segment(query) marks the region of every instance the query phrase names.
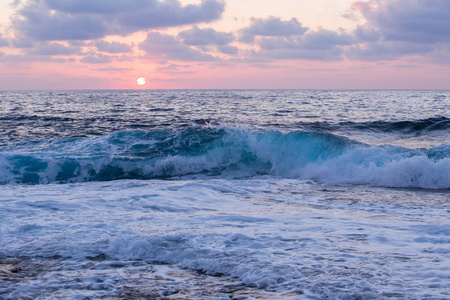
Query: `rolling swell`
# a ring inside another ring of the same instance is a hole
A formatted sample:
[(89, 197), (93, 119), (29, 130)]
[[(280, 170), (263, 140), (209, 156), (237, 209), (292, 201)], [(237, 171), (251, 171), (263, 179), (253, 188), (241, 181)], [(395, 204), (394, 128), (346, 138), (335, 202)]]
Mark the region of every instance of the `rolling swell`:
[(346, 131), (365, 131), (372, 132), (395, 133), (421, 135), (429, 132), (440, 131), (448, 131), (450, 128), (450, 119), (443, 116), (439, 116), (430, 118), (416, 120), (394, 121), (396, 122), (382, 121), (358, 122), (342, 122), (338, 123), (320, 122), (303, 122), (298, 124), (300, 128), (312, 130), (329, 131), (343, 130)]
[(103, 181), (123, 179), (174, 179), (184, 176), (216, 176), (226, 178), (245, 178), (262, 175), (268, 175), (291, 178), (310, 179), (333, 184), (364, 184), (384, 186), (438, 189), (450, 189), (450, 145), (443, 145), (427, 149), (414, 150), (391, 146), (369, 146), (330, 134), (305, 131), (298, 131), (287, 133), (276, 131), (258, 132), (233, 128), (207, 128), (193, 127), (185, 130), (137, 131), (123, 131), (97, 137), (57, 139), (18, 143), (0, 149), (0, 183), (5, 184), (15, 183), (22, 184), (67, 183), (74, 182)]

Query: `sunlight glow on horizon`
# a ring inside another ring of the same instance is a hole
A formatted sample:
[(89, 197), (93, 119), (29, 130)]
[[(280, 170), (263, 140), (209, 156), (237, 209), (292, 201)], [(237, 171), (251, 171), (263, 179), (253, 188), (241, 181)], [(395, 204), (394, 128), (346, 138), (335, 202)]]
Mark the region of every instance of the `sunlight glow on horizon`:
[[(385, 3), (374, 0), (359, 0), (356, 6), (354, 0), (279, 1), (261, 0), (210, 0), (206, 2), (201, 0), (160, 1), (160, 8), (145, 7), (145, 0), (138, 10), (115, 10), (124, 4), (119, 2), (110, 7), (94, 7), (88, 3), (71, 0), (61, 2), (43, 1), (38, 7), (37, 0), (28, 0), (15, 8), (9, 3), (0, 3), (0, 89), (35, 89), (134, 88), (136, 83), (122, 78), (136, 78), (134, 74), (158, 74), (145, 79), (152, 82), (152, 88), (387, 88), (450, 89), (450, 44), (439, 30), (432, 30), (437, 15), (450, 10), (450, 2), (438, 1), (436, 7), (422, 16), (423, 26), (415, 23), (422, 9), (421, 3), (410, 0), (393, 0)], [(188, 6), (197, 12), (186, 17), (184, 9)], [(400, 23), (390, 22), (400, 18), (406, 22)], [(89, 19), (94, 15), (88, 11), (95, 8), (95, 18)]]
[(142, 77), (141, 77), (136, 80), (138, 85), (141, 86), (145, 85), (146, 83), (146, 79)]

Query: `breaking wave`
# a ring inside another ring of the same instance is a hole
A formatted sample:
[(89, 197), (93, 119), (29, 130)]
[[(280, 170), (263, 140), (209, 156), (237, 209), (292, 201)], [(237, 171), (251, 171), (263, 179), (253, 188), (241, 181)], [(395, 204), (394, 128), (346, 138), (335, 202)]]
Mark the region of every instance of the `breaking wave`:
[(246, 178), (254, 176), (267, 175), (292, 178), (309, 179), (332, 184), (364, 184), (380, 186), (435, 189), (450, 189), (450, 145), (445, 144), (428, 149), (410, 149), (392, 146), (370, 146), (331, 134), (303, 131), (284, 133), (277, 131), (260, 132), (233, 128), (207, 128), (194, 127), (183, 130), (139, 131), (123, 131), (97, 137), (56, 139), (22, 142), (0, 148), (0, 183), (36, 184), (104, 181), (124, 179), (175, 179), (185, 176), (215, 176), (227, 178)]

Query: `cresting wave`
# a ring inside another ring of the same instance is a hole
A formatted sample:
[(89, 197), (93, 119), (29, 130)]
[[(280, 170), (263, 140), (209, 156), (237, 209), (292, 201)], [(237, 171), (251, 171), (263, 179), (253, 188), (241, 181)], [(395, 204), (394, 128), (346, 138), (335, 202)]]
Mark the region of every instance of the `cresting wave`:
[(228, 178), (244, 178), (263, 175), (316, 180), (320, 182), (334, 184), (364, 184), (381, 186), (435, 189), (450, 189), (450, 145), (442, 145), (428, 149), (419, 149), (415, 150), (391, 146), (368, 146), (335, 135), (305, 131), (298, 131), (287, 133), (276, 131), (258, 132), (233, 128), (207, 128), (193, 127), (182, 131), (167, 130), (159, 131), (124, 131), (98, 137), (57, 139), (18, 143), (0, 148), (0, 183), (5, 184), (15, 183), (27, 184), (61, 183), (134, 179), (178, 178), (182, 176), (214, 176)]

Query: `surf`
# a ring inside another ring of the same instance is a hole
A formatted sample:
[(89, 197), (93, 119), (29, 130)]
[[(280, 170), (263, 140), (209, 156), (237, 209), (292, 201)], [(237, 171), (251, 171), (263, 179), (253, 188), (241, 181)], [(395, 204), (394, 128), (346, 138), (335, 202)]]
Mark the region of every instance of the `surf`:
[(175, 180), (186, 176), (195, 177), (246, 178), (257, 176), (270, 176), (311, 180), (332, 184), (362, 184), (391, 187), (435, 189), (450, 189), (450, 146), (445, 144), (427, 149), (411, 149), (389, 145), (371, 146), (343, 137), (328, 133), (302, 130), (287, 132), (275, 131), (258, 131), (229, 127), (201, 127), (197, 126), (181, 130), (121, 131), (101, 136), (77, 138), (59, 138), (19, 142), (0, 148), (0, 184), (34, 184), (65, 183), (118, 180), (123, 179), (168, 179)]

